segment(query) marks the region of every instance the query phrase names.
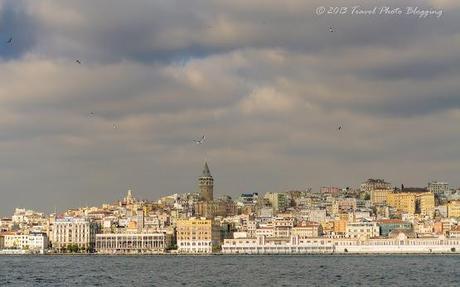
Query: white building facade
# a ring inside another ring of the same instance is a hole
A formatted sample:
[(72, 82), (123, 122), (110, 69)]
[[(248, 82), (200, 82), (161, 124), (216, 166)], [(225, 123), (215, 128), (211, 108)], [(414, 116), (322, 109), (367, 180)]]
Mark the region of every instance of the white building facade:
[(440, 253), (444, 254), (451, 253), (460, 253), (460, 238), (447, 238), (443, 237), (423, 238), (407, 238), (404, 233), (400, 233), (396, 238), (387, 238), (367, 239), (363, 240), (355, 239), (309, 238), (301, 238), (297, 236), (291, 236), (291, 238), (282, 241), (278, 240), (271, 240), (265, 237), (230, 239), (225, 239), (222, 248), (222, 254), (345, 254), (350, 253), (355, 254), (380, 254), (415, 253), (425, 254), (430, 253)]
[(138, 233), (134, 234), (96, 234), (96, 252), (103, 254), (155, 254), (164, 253), (169, 246), (171, 241), (169, 236), (164, 233)]
[(38, 253), (43, 254), (47, 250), (49, 245), (48, 238), (46, 234), (40, 233), (30, 234), (25, 235), (19, 234), (9, 234), (4, 236), (4, 248), (9, 249), (15, 249), (27, 251), (31, 253)]
[(90, 250), (94, 249), (96, 238), (96, 234), (98, 230), (98, 225), (89, 219), (83, 218), (67, 217), (58, 219), (54, 222), (53, 233), (53, 240), (52, 245), (54, 249), (59, 251), (63, 251), (72, 245), (77, 246), (81, 250)]

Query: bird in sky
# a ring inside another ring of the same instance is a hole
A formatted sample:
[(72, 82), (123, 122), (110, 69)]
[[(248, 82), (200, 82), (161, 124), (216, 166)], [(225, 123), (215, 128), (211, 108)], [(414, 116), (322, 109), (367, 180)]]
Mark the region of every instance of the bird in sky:
[(338, 128), (339, 132), (342, 128), (342, 126), (339, 126)]
[(334, 32), (334, 27), (333, 26), (329, 26), (329, 32)]
[(194, 143), (199, 144), (203, 144), (206, 138), (204, 135), (203, 135), (200, 140), (193, 140)]
[(13, 41), (13, 37), (10, 37), (6, 43), (11, 44)]
[(113, 123), (113, 129), (118, 129), (119, 127), (119, 125), (115, 123)]
[(81, 61), (77, 59), (75, 62), (79, 64), (81, 64)]

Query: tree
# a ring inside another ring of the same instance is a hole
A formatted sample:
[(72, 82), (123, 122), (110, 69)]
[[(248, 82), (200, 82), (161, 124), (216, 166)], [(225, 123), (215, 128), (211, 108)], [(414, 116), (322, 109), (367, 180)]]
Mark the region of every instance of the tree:
[(78, 253), (80, 250), (79, 246), (76, 244), (69, 244), (67, 247), (67, 251), (71, 253)]

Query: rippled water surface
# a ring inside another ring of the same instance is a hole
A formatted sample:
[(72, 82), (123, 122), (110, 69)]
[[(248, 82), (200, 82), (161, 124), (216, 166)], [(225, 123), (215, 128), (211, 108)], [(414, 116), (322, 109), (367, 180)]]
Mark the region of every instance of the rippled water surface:
[(0, 285), (5, 286), (460, 286), (460, 256), (205, 256), (199, 257), (185, 256), (15, 256), (0, 256)]

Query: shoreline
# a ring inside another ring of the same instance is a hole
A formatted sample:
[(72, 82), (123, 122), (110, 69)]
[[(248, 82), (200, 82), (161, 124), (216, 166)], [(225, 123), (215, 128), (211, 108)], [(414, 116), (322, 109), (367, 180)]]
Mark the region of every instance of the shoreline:
[(220, 253), (206, 254), (173, 254), (169, 253), (145, 254), (113, 254), (91, 253), (77, 253), (73, 254), (65, 253), (33, 254), (0, 254), (0, 257), (4, 256), (19, 257), (28, 256), (35, 257), (58, 256), (78, 257), (89, 256), (94, 256), (98, 257), (102, 256), (111, 257), (159, 257), (163, 256), (178, 257), (208, 257), (212, 256), (231, 257), (275, 257), (273, 256), (282, 257), (322, 257), (339, 256), (343, 257), (352, 256), (398, 256), (402, 257), (409, 256), (460, 256), (460, 253), (456, 252), (449, 253), (447, 252), (439, 252), (437, 253), (329, 253), (317, 254), (313, 253), (297, 254), (224, 254)]

